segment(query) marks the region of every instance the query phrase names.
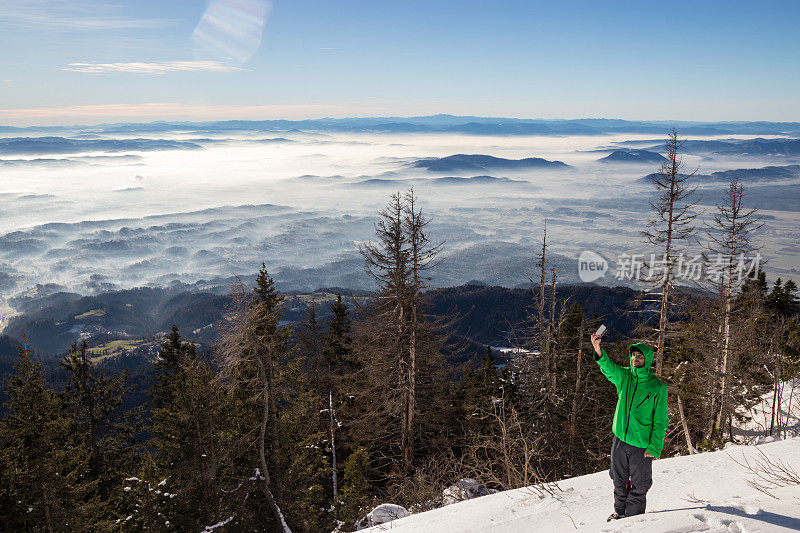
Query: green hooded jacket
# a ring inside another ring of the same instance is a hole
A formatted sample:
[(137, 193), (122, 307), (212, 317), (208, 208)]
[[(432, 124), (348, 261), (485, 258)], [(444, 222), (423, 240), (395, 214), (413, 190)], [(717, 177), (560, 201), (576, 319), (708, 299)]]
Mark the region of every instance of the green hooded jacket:
[(644, 367), (638, 368), (632, 366), (621, 367), (611, 360), (605, 350), (601, 348), (602, 356), (594, 356), (604, 375), (616, 386), (618, 398), (613, 420), (612, 431), (619, 439), (633, 446), (643, 448), (657, 459), (661, 456), (668, 422), (667, 387), (661, 380), (652, 373), (651, 368), (654, 356), (653, 350), (646, 343), (634, 343), (628, 347), (629, 362), (632, 348), (637, 348), (645, 355)]

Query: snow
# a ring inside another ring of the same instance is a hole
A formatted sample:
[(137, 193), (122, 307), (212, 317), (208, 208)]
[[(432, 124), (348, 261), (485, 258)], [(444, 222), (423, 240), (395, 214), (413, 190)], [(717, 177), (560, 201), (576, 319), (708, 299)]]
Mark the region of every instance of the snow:
[(204, 533), (208, 532), (212, 532), (217, 529), (220, 528), (224, 528), (224, 526), (228, 524), (235, 517), (231, 516), (224, 520), (212, 525), (208, 526), (207, 526), (202, 530)]
[(481, 485), (474, 478), (463, 478), (453, 485), (445, 489), (442, 493), (442, 505), (449, 505), (461, 501), (478, 497), (497, 492), (495, 489), (487, 489)]
[(795, 437), (754, 446), (730, 446), (724, 450), (657, 460), (653, 464), (654, 484), (648, 494), (647, 513), (606, 524), (606, 519), (613, 510), (612, 483), (607, 470), (561, 481), (553, 494), (542, 493), (531, 487), (502, 492), (452, 504), (438, 509), (406, 517), (365, 530), (370, 532), (389, 531), (423, 533), (495, 533), (580, 531), (587, 532), (616, 532), (643, 531), (647, 533), (672, 532), (775, 532), (800, 530), (800, 485), (796, 484), (771, 489), (771, 496), (750, 485), (755, 478), (741, 463), (755, 464), (763, 452), (767, 457), (787, 464), (800, 474), (800, 438)]
[(256, 468), (254, 472), (254, 476), (248, 478), (249, 481), (264, 480), (264, 478), (260, 473), (260, 469)]
[(389, 523), (399, 518), (409, 516), (409, 512), (402, 506), (394, 504), (387, 503), (376, 506), (371, 512), (367, 514), (366, 519), (367, 526), (382, 525)]
[[(774, 441), (774, 436), (766, 436), (769, 431), (772, 413), (773, 392), (768, 392), (762, 396), (761, 402), (750, 409), (748, 414), (750, 419), (742, 423), (734, 423), (734, 433), (738, 440), (759, 444)], [(781, 398), (779, 414), (783, 423), (786, 427), (786, 436), (800, 436), (800, 378), (796, 378), (782, 384), (781, 391)], [(745, 414), (740, 408), (740, 414)]]

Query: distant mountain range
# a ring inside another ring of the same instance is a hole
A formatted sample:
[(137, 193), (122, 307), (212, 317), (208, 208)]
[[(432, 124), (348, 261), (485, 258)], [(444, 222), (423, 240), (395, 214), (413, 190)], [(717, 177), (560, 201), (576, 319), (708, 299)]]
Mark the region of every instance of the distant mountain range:
[(68, 159), (42, 158), (30, 159), (32, 160), (20, 159), (0, 159), (0, 167), (42, 167), (59, 168), (85, 165), (85, 162)]
[(410, 166), (434, 172), (469, 171), (485, 171), (497, 169), (522, 169), (545, 168), (551, 169), (558, 168), (564, 169), (570, 166), (560, 161), (550, 161), (542, 158), (534, 157), (515, 160), (477, 154), (458, 154), (440, 158), (427, 158), (418, 160)]
[[(689, 153), (749, 156), (800, 156), (800, 139), (771, 139), (758, 138), (745, 140), (686, 140), (681, 149), (685, 152)], [(664, 145), (650, 146), (647, 150), (663, 151)]]
[[(800, 178), (800, 165), (789, 165), (785, 166), (769, 166), (761, 168), (739, 169), (715, 172), (708, 174), (695, 174), (692, 179), (696, 181), (705, 182), (729, 182), (736, 178), (744, 182), (764, 182), (782, 180), (787, 179)], [(650, 183), (659, 174), (653, 173), (640, 178), (638, 181), (644, 183)]]
[(632, 121), (616, 119), (533, 119), (498, 117), (458, 116), (446, 114), (429, 116), (403, 117), (378, 117), (326, 118), (310, 120), (259, 120), (255, 121), (239, 120), (196, 122), (176, 121), (172, 122), (120, 123), (95, 125), (15, 127), (9, 126), (0, 126), (0, 133), (28, 134), (34, 132), (58, 133), (72, 131), (95, 134), (189, 132), (285, 131), (412, 133), (434, 132), (485, 135), (595, 135), (629, 133), (665, 135), (674, 127), (683, 135), (724, 135), (728, 134), (800, 136), (800, 122), (706, 122), (684, 121)]
[(86, 152), (107, 152), (202, 149), (200, 145), (188, 142), (158, 139), (70, 139), (62, 137), (13, 137), (0, 139), (0, 154), (62, 154)]
[(614, 151), (609, 155), (599, 159), (598, 161), (605, 163), (660, 163), (667, 160), (665, 157), (658, 153), (646, 150), (630, 149), (621, 149)]

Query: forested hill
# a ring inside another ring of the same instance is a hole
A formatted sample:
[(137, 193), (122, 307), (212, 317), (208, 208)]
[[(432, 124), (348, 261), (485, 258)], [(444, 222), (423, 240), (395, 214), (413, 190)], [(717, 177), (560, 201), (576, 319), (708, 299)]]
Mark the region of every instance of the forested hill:
[[(507, 346), (523, 326), (527, 314), (533, 311), (534, 297), (530, 289), (464, 285), (465, 286), (431, 290), (426, 295), (433, 315), (440, 316), (455, 314), (460, 318), (456, 321), (456, 333), (475, 342), (492, 346)], [(556, 286), (556, 313), (560, 313), (564, 301), (567, 307), (577, 303), (582, 307), (588, 318), (596, 314), (616, 334), (628, 336), (634, 327), (633, 321), (620, 310), (628, 307), (638, 292), (626, 287), (607, 287), (590, 284)]]
[[(62, 293), (24, 302), (24, 313), (12, 319), (3, 333), (14, 339), (20, 339), (24, 333), (35, 351), (46, 359), (66, 352), (71, 344), (82, 336), (88, 337), (90, 346), (104, 344), (123, 339), (149, 339), (177, 325), (184, 339), (205, 345), (214, 342), (216, 335), (215, 323), (221, 319), (230, 303), (229, 296), (207, 292), (190, 292), (166, 288), (142, 288), (108, 292), (93, 296)], [(531, 289), (465, 285), (431, 290), (426, 293), (430, 313), (436, 316), (456, 315), (453, 334), (484, 345), (505, 346), (514, 330), (520, 327), (534, 300)], [(633, 323), (619, 312), (619, 308), (636, 295), (636, 291), (625, 287), (605, 287), (592, 284), (557, 286), (556, 293), (558, 302), (567, 301), (567, 305), (580, 304), (588, 317), (597, 313), (613, 331), (623, 335), (630, 334)], [(326, 318), (337, 291), (351, 304), (356, 300), (362, 303), (368, 298), (368, 292), (343, 288), (324, 288), (310, 293), (286, 292), (284, 321), (299, 322), (308, 306), (316, 304), (320, 318)], [(15, 343), (10, 341), (0, 345), (0, 354), (13, 355), (3, 353)]]
[[(24, 313), (13, 318), (0, 337), (0, 384), (12, 373), (17, 357), (17, 347), (24, 335), (43, 365), (48, 382), (59, 389), (66, 383), (67, 375), (57, 362), (81, 336), (87, 339), (91, 357), (108, 372), (127, 370), (134, 390), (125, 402), (128, 407), (146, 402), (145, 392), (150, 386), (154, 370), (152, 363), (173, 323), (184, 339), (198, 344), (200, 354), (207, 358), (218, 335), (217, 324), (231, 304), (229, 296), (207, 292), (192, 292), (169, 288), (139, 288), (85, 296), (69, 293), (58, 293), (21, 302)], [(515, 333), (519, 333), (534, 302), (532, 289), (469, 285), (429, 290), (426, 294), (428, 312), (435, 317), (452, 317), (449, 348), (444, 349), (453, 366), (482, 354), (486, 346), (510, 346)], [(637, 291), (624, 287), (607, 287), (586, 284), (557, 286), (558, 313), (564, 301), (566, 305), (581, 304), (588, 318), (598, 314), (610, 329), (609, 339), (630, 336), (634, 323), (619, 310), (629, 306)], [(284, 301), (284, 323), (299, 324), (309, 306), (315, 305), (320, 321), (327, 320), (335, 295), (341, 293), (354, 312), (369, 299), (368, 292), (343, 288), (324, 288), (310, 293), (287, 292)], [(0, 402), (6, 398), (0, 389)]]

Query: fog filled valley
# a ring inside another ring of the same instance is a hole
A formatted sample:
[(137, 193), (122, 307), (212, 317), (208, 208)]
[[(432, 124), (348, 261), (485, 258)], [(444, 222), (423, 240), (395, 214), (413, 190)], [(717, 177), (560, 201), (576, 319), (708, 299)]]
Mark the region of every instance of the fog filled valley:
[[(527, 282), (545, 220), (562, 281), (578, 281), (574, 263), (581, 250), (595, 250), (613, 265), (621, 253), (647, 253), (639, 234), (649, 214), (652, 186), (646, 176), (658, 170), (669, 124), (616, 121), (522, 121), (438, 116), (415, 119), (185, 123), (122, 124), (42, 130), (6, 127), (0, 142), (0, 213), (0, 278), (4, 324), (14, 311), (13, 298), (64, 291), (87, 295), (109, 290), (183, 282), (196, 289), (226, 289), (234, 275), (253, 275), (264, 260), (284, 290), (312, 290), (327, 286), (371, 289), (357, 246), (371, 239), (376, 215), (392, 192), (413, 187), (432, 222), (428, 234), (445, 244), (441, 264), (432, 275), (434, 286), (454, 286), (471, 281), (512, 287)], [(729, 180), (736, 176), (748, 187), (744, 203), (762, 211), (765, 270), (772, 276), (797, 274), (800, 233), (800, 125), (769, 123), (713, 124), (676, 124), (687, 141), (683, 158), (687, 172), (696, 170), (698, 212), (704, 212), (718, 203)], [(609, 275), (597, 282), (614, 285), (626, 282)]]

